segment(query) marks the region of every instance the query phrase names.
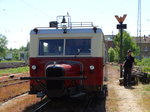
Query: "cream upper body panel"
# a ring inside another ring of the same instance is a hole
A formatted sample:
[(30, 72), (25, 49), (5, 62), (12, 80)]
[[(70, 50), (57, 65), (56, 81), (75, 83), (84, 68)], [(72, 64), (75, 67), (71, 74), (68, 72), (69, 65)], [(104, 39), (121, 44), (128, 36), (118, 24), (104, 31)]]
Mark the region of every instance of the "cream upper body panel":
[[(93, 28), (87, 28), (83, 29), (67, 29), (67, 33), (63, 33), (63, 29), (36, 29), (36, 33), (34, 30), (31, 31), (30, 36), (30, 57), (37, 57), (41, 57), (41, 56), (39, 56), (39, 42), (40, 40), (49, 39), (91, 39), (91, 54), (89, 55), (78, 55), (78, 57), (103, 57), (104, 55), (104, 38), (102, 30), (99, 28), (97, 28), (96, 33), (93, 31)], [(73, 57), (70, 55), (70, 56), (68, 55), (50, 56), (51, 55), (47, 56), (44, 57)], [(42, 56), (43, 57), (45, 56)]]

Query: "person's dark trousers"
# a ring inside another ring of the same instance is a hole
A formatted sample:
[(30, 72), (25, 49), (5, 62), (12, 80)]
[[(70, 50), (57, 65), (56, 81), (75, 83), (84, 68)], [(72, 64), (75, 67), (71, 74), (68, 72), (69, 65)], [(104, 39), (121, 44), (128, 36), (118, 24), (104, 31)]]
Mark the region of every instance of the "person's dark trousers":
[(124, 86), (131, 86), (131, 68), (125, 68), (124, 66)]

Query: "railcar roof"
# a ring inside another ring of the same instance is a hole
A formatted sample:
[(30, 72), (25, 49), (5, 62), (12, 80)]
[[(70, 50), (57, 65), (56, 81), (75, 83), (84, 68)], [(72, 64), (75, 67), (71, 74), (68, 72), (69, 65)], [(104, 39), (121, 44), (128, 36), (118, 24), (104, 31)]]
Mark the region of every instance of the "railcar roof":
[[(36, 28), (37, 33), (38, 34), (63, 34), (63, 29), (58, 29), (44, 28)], [(83, 29), (80, 28), (78, 29), (67, 29), (67, 34), (72, 33), (94, 33), (94, 32), (93, 28), (81, 28)], [(98, 28), (97, 27), (96, 33), (102, 33), (102, 29)], [(31, 30), (30, 35), (32, 35), (36, 34), (36, 32), (33, 30), (35, 29)]]

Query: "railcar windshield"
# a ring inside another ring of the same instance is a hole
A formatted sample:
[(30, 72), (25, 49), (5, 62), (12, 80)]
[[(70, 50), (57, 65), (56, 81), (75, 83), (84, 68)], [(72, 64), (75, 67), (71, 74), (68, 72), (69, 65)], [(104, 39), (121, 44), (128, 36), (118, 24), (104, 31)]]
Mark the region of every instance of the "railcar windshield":
[(40, 56), (47, 55), (90, 55), (91, 53), (91, 39), (48, 39), (46, 40), (40, 40), (39, 43), (39, 54)]
[(89, 39), (66, 39), (66, 47), (65, 54), (68, 55), (89, 55), (90, 54), (91, 44), (91, 40)]
[(49, 40), (40, 40), (39, 43), (39, 55), (62, 55), (63, 54), (64, 40), (62, 39), (53, 39)]

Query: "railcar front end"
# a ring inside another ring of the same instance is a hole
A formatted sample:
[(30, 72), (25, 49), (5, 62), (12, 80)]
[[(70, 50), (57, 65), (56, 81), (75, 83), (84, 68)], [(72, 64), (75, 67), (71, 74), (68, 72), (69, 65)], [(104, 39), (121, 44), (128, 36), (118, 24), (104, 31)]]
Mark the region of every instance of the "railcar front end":
[[(102, 30), (93, 26), (83, 27), (83, 23), (84, 22), (80, 23), (80, 27), (73, 28), (72, 24), (69, 21), (68, 24), (64, 29), (64, 24), (60, 27), (53, 28), (52, 23), (50, 28), (36, 28), (31, 31), (30, 36), (30, 76), (32, 76), (27, 79), (30, 79), (30, 94), (39, 94), (37, 95), (45, 94), (50, 97), (60, 97), (65, 95), (74, 97), (82, 94), (86, 94), (102, 90), (103, 86), (104, 72), (103, 72), (105, 64), (105, 47), (104, 36)], [(54, 23), (60, 23), (58, 22), (52, 22)], [(63, 18), (64, 20), (64, 15)]]

